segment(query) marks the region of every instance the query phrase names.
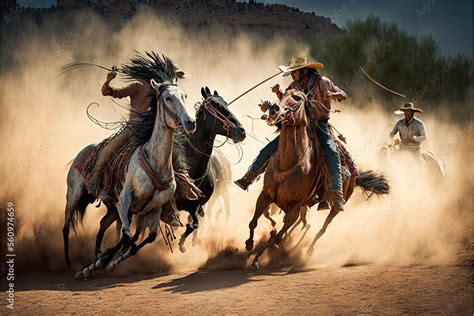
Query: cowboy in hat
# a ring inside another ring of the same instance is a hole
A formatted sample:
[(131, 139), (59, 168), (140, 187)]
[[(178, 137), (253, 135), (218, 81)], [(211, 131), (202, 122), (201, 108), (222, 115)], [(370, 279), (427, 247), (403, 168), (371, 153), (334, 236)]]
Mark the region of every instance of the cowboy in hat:
[[(312, 121), (317, 121), (317, 127), (315, 131), (325, 155), (328, 168), (331, 179), (331, 193), (334, 206), (336, 210), (342, 211), (344, 202), (342, 190), (341, 162), (337, 147), (333, 139), (329, 130), (328, 121), (330, 116), (332, 100), (341, 101), (346, 100), (347, 96), (345, 92), (333, 84), (331, 80), (326, 77), (319, 75), (318, 70), (323, 70), (324, 64), (317, 62), (308, 62), (306, 58), (293, 57), (289, 66), (280, 66), (279, 69), (283, 72), (283, 76), (291, 75), (293, 81), (286, 90), (295, 89), (307, 93), (310, 104), (308, 115)], [(278, 136), (263, 148), (256, 159), (242, 179), (235, 181), (238, 186), (245, 190), (265, 169), (268, 161), (278, 148)], [(280, 89), (278, 84), (272, 90), (280, 100), (284, 94)], [(268, 103), (264, 102), (260, 107), (263, 112), (268, 111)]]
[(421, 142), (426, 141), (426, 135), (425, 126), (423, 122), (419, 119), (415, 117), (415, 112), (422, 113), (423, 110), (414, 106), (413, 102), (406, 102), (404, 106), (393, 112), (399, 115), (404, 114), (405, 118), (398, 120), (390, 134), (390, 138), (393, 139), (398, 132), (401, 140), (400, 141), (396, 140), (395, 143), (400, 145), (400, 150), (405, 150), (417, 153), (421, 153)]

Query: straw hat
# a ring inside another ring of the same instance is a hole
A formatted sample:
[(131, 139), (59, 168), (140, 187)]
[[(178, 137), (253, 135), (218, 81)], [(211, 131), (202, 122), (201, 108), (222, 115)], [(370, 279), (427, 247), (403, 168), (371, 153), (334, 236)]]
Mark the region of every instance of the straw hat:
[(408, 102), (404, 104), (404, 106), (399, 108), (398, 110), (394, 111), (394, 113), (400, 115), (398, 114), (403, 114), (405, 110), (410, 110), (414, 112), (417, 112), (422, 113), (423, 111), (422, 109), (414, 107), (414, 106), (413, 102)]
[(279, 66), (279, 70), (283, 72), (283, 76), (287, 76), (293, 71), (304, 68), (317, 69), (321, 70), (324, 69), (324, 65), (322, 63), (316, 62), (308, 63), (307, 58), (303, 58), (294, 56), (293, 58), (292, 56), (291, 62), (289, 66), (285, 66), (283, 65)]

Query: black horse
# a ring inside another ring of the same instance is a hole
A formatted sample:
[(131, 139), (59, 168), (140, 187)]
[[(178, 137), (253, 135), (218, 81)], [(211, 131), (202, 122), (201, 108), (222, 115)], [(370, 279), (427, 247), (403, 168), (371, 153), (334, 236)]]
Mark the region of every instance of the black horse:
[(216, 135), (221, 135), (233, 140), (235, 143), (243, 141), (246, 137), (244, 128), (235, 116), (227, 107), (227, 103), (215, 90), (213, 95), (208, 87), (201, 89), (201, 93), (204, 99), (197, 110), (196, 117), (196, 130), (190, 137), (188, 142), (184, 144), (187, 161), (190, 166), (189, 173), (190, 177), (194, 180), (195, 184), (202, 192), (202, 196), (197, 200), (178, 199), (176, 202), (178, 210), (183, 211), (187, 211), (190, 215), (192, 222), (186, 225), (186, 230), (182, 235), (179, 242), (179, 247), (182, 253), (186, 251), (184, 245), (186, 238), (199, 226), (198, 214), (203, 214), (203, 207), (209, 200), (213, 194), (216, 182), (214, 173), (210, 172), (212, 163), (211, 156)]
[[(198, 213), (203, 213), (203, 205), (207, 203), (211, 197), (213, 193), (216, 181), (214, 173), (210, 172), (212, 169), (210, 158), (213, 150), (213, 146), (216, 135), (222, 135), (231, 139), (235, 142), (239, 142), (245, 139), (245, 131), (241, 124), (235, 116), (228, 110), (226, 101), (215, 91), (213, 95), (208, 87), (200, 89), (204, 100), (197, 109), (196, 118), (196, 130), (192, 136), (184, 144), (183, 152), (190, 166), (188, 173), (202, 192), (201, 197), (197, 200), (177, 199), (176, 204), (179, 211), (187, 211), (190, 215), (193, 223), (186, 225), (186, 230), (181, 237), (179, 244), (181, 252), (185, 251), (184, 244), (185, 240), (198, 226), (199, 222), (198, 217)], [(100, 227), (96, 239), (95, 252), (97, 259), (102, 256), (100, 249), (105, 232), (111, 224), (118, 220), (118, 214), (115, 206), (107, 204), (107, 212), (100, 222)], [(117, 236), (119, 236), (120, 228), (120, 222), (117, 222)]]

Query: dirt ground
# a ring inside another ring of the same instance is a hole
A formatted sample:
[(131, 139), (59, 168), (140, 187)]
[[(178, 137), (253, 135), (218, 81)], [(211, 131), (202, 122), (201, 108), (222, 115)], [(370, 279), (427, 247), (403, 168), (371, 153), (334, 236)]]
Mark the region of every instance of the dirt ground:
[[(474, 311), (472, 280), (472, 246), (461, 249), (457, 263), (449, 265), (382, 266), (378, 265), (353, 265), (336, 268), (315, 269), (311, 268), (262, 268), (256, 274), (245, 270), (201, 270), (169, 275), (135, 275), (123, 277), (98, 276), (90, 280), (73, 280), (72, 273), (33, 272), (17, 275), (15, 282), (15, 312), (22, 314), (70, 313), (89, 314), (133, 313), (200, 314), (276, 314), (391, 313), (443, 313), (461, 315), (472, 315)], [(5, 302), (5, 292), (2, 290), (2, 301)], [(1, 310), (5, 312), (5, 303)]]

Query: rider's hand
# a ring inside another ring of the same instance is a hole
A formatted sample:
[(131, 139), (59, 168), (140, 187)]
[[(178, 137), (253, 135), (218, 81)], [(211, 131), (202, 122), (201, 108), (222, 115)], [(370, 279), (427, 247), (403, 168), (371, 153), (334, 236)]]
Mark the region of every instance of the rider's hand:
[(280, 92), (280, 86), (278, 83), (272, 87), (271, 88), (271, 89), (273, 93), (277, 93)]
[(400, 145), (401, 141), (398, 139), (397, 138), (394, 142), (394, 145)]
[(272, 104), (268, 101), (266, 101), (262, 102), (260, 105), (259, 103), (260, 109), (263, 111), (261, 112), (266, 112), (269, 108), (271, 105)]
[(118, 74), (114, 71), (110, 71), (109, 73), (108, 71), (107, 77), (107, 81), (110, 81), (114, 79), (117, 75)]

